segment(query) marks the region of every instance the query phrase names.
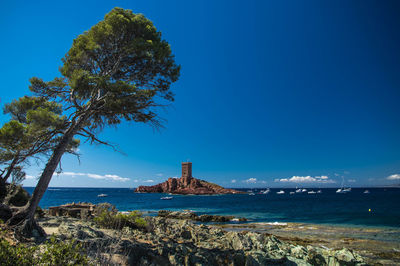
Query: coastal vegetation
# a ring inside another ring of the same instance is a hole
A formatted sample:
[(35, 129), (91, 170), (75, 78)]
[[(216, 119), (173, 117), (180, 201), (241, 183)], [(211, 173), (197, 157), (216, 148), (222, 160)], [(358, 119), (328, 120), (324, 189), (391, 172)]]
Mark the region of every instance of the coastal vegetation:
[(77, 243), (75, 240), (61, 241), (54, 236), (50, 237), (48, 241), (39, 246), (39, 245), (19, 243), (15, 243), (11, 244), (5, 237), (8, 232), (1, 228), (0, 235), (0, 257), (1, 265), (8, 266), (12, 266), (19, 265), (23, 266), (28, 265), (88, 265), (89, 261), (81, 244)]
[(144, 230), (146, 227), (146, 222), (139, 211), (133, 211), (128, 213), (124, 213), (118, 212), (115, 208), (109, 208), (110, 204), (102, 204), (97, 208), (96, 215), (93, 220), (99, 226), (103, 228), (116, 229), (121, 229), (127, 227), (134, 229), (139, 229)]
[[(116, 146), (107, 141), (102, 140), (97, 136), (105, 126), (116, 126), (123, 121), (145, 123), (157, 128), (162, 126), (161, 119), (157, 112), (157, 108), (166, 106), (174, 100), (174, 95), (170, 90), (170, 85), (179, 78), (180, 66), (176, 64), (170, 47), (150, 20), (143, 16), (121, 8), (114, 8), (104, 19), (76, 38), (70, 49), (62, 60), (61, 77), (57, 77), (51, 81), (45, 81), (37, 77), (31, 78), (29, 88), (35, 96), (22, 98), (5, 108), (11, 114), (12, 120), (4, 126), (0, 133), (1, 156), (0, 164), (5, 166), (0, 173), (3, 185), (11, 175), (16, 180), (21, 180), (24, 176), (22, 165), (32, 158), (46, 159), (46, 163), (31, 198), (25, 207), (14, 213), (7, 223), (11, 226), (17, 226), (19, 232), (26, 236), (34, 234), (46, 235), (37, 225), (34, 219), (35, 210), (44, 194), (54, 173), (60, 165), (61, 158), (65, 152), (74, 152), (80, 141), (75, 141), (75, 136), (91, 143), (111, 146), (114, 150), (118, 150)], [(122, 220), (134, 218), (117, 217)]]

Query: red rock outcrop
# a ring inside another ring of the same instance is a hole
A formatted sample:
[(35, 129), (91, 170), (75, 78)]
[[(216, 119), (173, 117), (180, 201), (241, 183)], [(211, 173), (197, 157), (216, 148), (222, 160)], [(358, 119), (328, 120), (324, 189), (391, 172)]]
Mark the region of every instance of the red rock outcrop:
[(232, 194), (243, 193), (233, 189), (226, 189), (218, 185), (188, 176), (184, 176), (180, 178), (170, 178), (166, 181), (162, 183), (152, 186), (140, 186), (136, 188), (135, 192), (146, 193), (161, 193), (184, 194), (207, 195), (214, 194)]

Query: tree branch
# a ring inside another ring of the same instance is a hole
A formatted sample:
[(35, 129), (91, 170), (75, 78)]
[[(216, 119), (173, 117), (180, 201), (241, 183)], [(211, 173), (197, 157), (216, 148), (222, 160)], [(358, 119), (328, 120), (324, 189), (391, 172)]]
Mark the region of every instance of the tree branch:
[(117, 146), (110, 143), (106, 141), (103, 141), (97, 138), (96, 137), (93, 133), (83, 128), (81, 130), (85, 132), (88, 136), (87, 138), (92, 142), (90, 143), (95, 143), (105, 145), (111, 147), (113, 150), (122, 154), (125, 154), (117, 148)]

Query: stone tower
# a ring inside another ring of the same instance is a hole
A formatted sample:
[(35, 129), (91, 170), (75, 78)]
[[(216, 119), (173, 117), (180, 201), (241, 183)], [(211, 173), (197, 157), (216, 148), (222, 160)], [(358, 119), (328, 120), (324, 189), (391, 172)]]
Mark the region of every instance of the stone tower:
[(192, 178), (192, 163), (190, 162), (182, 162), (182, 179), (185, 186), (187, 186), (189, 185)]

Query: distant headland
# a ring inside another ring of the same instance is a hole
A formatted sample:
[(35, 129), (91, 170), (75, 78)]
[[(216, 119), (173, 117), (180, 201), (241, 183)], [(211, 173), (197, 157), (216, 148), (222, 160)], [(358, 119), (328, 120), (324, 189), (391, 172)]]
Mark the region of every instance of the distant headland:
[(192, 177), (192, 162), (182, 162), (182, 178), (170, 178), (166, 181), (152, 186), (140, 186), (134, 190), (135, 192), (144, 193), (161, 193), (184, 194), (204, 195), (223, 194), (238, 194), (243, 192), (232, 189), (227, 189), (220, 186), (216, 184), (212, 183)]

